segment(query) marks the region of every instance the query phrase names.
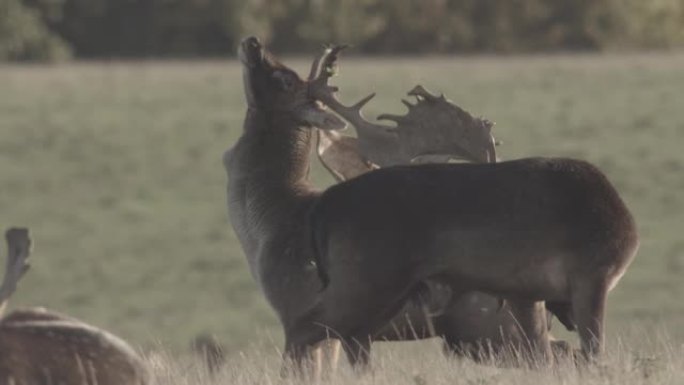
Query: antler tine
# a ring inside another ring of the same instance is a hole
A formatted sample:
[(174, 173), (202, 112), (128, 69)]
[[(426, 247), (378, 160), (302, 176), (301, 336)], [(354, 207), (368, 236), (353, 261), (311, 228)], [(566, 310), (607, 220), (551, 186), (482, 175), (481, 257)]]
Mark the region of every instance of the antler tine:
[(324, 76), (328, 78), (332, 77), (335, 73), (334, 69), (337, 63), (338, 56), (341, 52), (349, 47), (348, 45), (330, 45), (325, 47), (324, 52), (320, 57), (322, 63), (320, 72), (320, 76)]
[(5, 273), (0, 290), (0, 316), (5, 308), (11, 295), (15, 292), (18, 283), (22, 276), (29, 270), (30, 266), (27, 262), (30, 252), (30, 248), (31, 242), (29, 236), (28, 229), (22, 228), (10, 228), (5, 233), (8, 250)]
[[(429, 92), (421, 85), (417, 85), (411, 90), (406, 94), (413, 96), (417, 98), (424, 98), (428, 100), (435, 100), (439, 98), (433, 95)], [(443, 94), (441, 97), (443, 98)]]
[(323, 50), (314, 60), (312, 64), (308, 78), (309, 82), (315, 80), (319, 75), (319, 67), (321, 62), (329, 55), (331, 51), (330, 47), (324, 45)]
[(347, 47), (346, 45), (339, 45), (326, 48), (324, 52), (316, 59), (312, 68), (312, 74), (314, 71), (313, 67), (317, 67), (320, 63), (320, 70), (315, 78), (311, 79), (310, 86), (310, 92), (313, 97), (326, 105), (331, 109), (353, 125), (358, 130), (371, 129), (369, 130), (378, 129), (384, 130), (390, 128), (385, 126), (369, 122), (364, 117), (361, 110), (375, 95), (375, 93), (370, 94), (351, 106), (344, 105), (336, 98), (335, 93), (339, 88), (328, 84), (329, 79), (334, 75), (334, 69), (339, 53)]

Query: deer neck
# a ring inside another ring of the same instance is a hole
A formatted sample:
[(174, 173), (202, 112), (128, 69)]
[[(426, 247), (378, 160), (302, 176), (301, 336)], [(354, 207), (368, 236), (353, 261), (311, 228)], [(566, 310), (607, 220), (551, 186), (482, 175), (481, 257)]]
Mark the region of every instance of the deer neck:
[(248, 255), (257, 248), (261, 242), (281, 233), (292, 224), (302, 223), (296, 219), (302, 215), (315, 193), (308, 180), (313, 133), (311, 129), (299, 127), (295, 121), (285, 114), (250, 109), (245, 120), (244, 132), (236, 144), (224, 157), (224, 162), (228, 175), (228, 204), (231, 221)]
[(231, 151), (231, 164), (228, 170), (230, 176), (242, 181), (254, 182), (275, 188), (289, 190), (295, 192), (311, 187), (308, 180), (310, 165), (309, 157), (312, 146), (312, 129), (301, 127), (290, 117), (286, 114), (275, 111), (263, 111), (250, 109), (247, 114), (243, 133), (235, 146)]

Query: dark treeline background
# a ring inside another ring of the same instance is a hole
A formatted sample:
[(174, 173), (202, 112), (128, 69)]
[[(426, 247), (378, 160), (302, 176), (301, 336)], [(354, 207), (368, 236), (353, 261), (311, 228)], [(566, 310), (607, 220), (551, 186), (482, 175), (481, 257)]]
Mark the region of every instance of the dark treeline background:
[(233, 56), (237, 42), (244, 35), (257, 35), (268, 41), (281, 52), (307, 52), (325, 42), (343, 42), (355, 45), (357, 52), (379, 54), (397, 54), (471, 52), (533, 52), (563, 50), (656, 49), (684, 46), (684, 0), (339, 0), (335, 1), (315, 0), (0, 0), (0, 60), (26, 60), (43, 61), (73, 58), (87, 58), (216, 57)]

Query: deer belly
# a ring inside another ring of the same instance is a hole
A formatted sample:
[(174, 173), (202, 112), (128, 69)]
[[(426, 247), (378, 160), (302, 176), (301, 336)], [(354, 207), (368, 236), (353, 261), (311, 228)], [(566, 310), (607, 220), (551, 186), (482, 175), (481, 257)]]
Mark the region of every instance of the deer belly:
[(479, 290), (492, 293), (504, 293), (542, 300), (557, 300), (566, 299), (568, 291), (568, 262), (570, 255), (566, 249), (551, 247), (550, 243), (533, 245), (525, 241), (523, 237), (516, 237), (489, 235), (476, 231), (461, 231), (457, 234), (451, 232), (438, 237), (430, 248), (430, 258), (426, 260), (426, 264), (436, 268), (431, 271), (440, 270), (453, 280), (452, 284), (459, 285), (468, 290)]

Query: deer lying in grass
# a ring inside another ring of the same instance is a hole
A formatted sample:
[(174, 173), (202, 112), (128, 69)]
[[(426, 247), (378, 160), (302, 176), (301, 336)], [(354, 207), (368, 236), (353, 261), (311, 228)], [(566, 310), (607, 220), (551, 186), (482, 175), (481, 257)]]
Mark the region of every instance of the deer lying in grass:
[(506, 298), (530, 343), (530, 353), (543, 359), (551, 356), (547, 326), (536, 317), (545, 300), (560, 303), (579, 331), (583, 354), (593, 357), (602, 350), (604, 306), (607, 292), (617, 283), (635, 254), (638, 245), (635, 223), (619, 196), (601, 172), (586, 162), (568, 159), (529, 159), (491, 164), (446, 164), (388, 167), (333, 186), (321, 194), (308, 183), (309, 157), (314, 126), (326, 130), (340, 130), (347, 124), (317, 104), (318, 99), (343, 116), (350, 110), (338, 103), (326, 81), (337, 52), (328, 52), (319, 62), (324, 69), (304, 82), (296, 73), (273, 59), (255, 37), (242, 41), (240, 49), (248, 107), (243, 134), (223, 159), (229, 178), (227, 198), (231, 223), (245, 251), (251, 270), (280, 319), (285, 331), (285, 356), (299, 368), (309, 358), (314, 346), (331, 334), (339, 338), (352, 365), (367, 365), (371, 337), (389, 321), (426, 280), (448, 285), (454, 292), (482, 291)]
[[(147, 371), (142, 361), (128, 344), (112, 334), (84, 323), (73, 318), (39, 308), (31, 308), (22, 310), (17, 310), (0, 319), (0, 384), (15, 385), (65, 384), (82, 385), (102, 385), (147, 384)], [(8, 246), (7, 266), (4, 279), (0, 288), (0, 317), (23, 274), (30, 268), (27, 262), (30, 250), (30, 240), (26, 229), (12, 228), (5, 233)]]

